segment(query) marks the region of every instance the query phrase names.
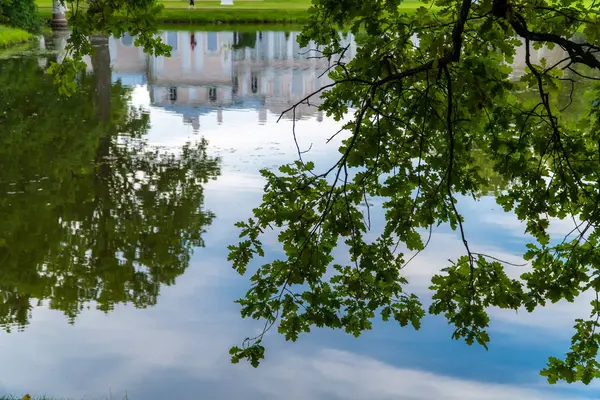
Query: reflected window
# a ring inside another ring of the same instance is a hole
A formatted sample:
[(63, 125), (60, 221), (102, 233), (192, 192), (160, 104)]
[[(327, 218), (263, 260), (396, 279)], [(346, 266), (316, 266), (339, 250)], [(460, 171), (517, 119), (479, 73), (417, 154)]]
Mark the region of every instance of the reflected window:
[(218, 37), (216, 32), (208, 32), (207, 35), (207, 50), (211, 52), (216, 52), (218, 49)]
[(239, 81), (237, 76), (234, 76), (232, 85), (233, 85), (232, 89), (232, 93), (235, 97), (238, 93), (239, 87)]
[(217, 88), (215, 87), (211, 87), (209, 90), (209, 100), (214, 102), (215, 101), (217, 100)]
[(121, 41), (124, 46), (128, 46), (128, 47), (133, 45), (134, 39), (129, 33), (126, 33), (122, 36)]
[(253, 73), (251, 75), (251, 90), (253, 94), (256, 94), (258, 91), (258, 80), (257, 76)]
[(296, 70), (293, 72), (291, 93), (294, 95), (300, 95), (304, 94), (303, 87), (303, 76), (301, 75), (301, 71)]
[(169, 90), (169, 98), (171, 102), (176, 102), (177, 100), (177, 88), (175, 87), (170, 87)]
[(172, 47), (172, 51), (177, 51), (178, 47), (178, 33), (175, 31), (170, 31), (168, 32), (167, 33), (167, 44)]

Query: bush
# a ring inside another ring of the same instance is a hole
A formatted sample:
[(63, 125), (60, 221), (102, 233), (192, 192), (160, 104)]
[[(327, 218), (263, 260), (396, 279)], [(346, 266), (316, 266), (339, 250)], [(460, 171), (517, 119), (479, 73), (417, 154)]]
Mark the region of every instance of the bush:
[(32, 32), (39, 30), (41, 22), (37, 15), (37, 10), (35, 0), (0, 0), (0, 23), (4, 23)]

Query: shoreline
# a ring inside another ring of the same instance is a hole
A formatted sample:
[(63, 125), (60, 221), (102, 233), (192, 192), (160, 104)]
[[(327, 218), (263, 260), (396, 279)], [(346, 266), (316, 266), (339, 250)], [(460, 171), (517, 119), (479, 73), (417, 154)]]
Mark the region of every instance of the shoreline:
[[(245, 4), (241, 7), (227, 8), (224, 6), (214, 6), (209, 7), (205, 6), (190, 10), (178, 8), (164, 8), (157, 19), (160, 24), (184, 25), (229, 24), (249, 25), (264, 24), (269, 24), (302, 25), (309, 20), (310, 15), (308, 8), (245, 8)], [(38, 15), (46, 21), (49, 21), (52, 17), (52, 9), (47, 7), (38, 7)]]
[[(285, 25), (303, 25), (310, 21), (311, 14), (309, 10), (312, 5), (312, 0), (234, 0), (236, 4), (229, 6), (220, 6), (220, 0), (196, 0), (196, 7), (188, 11), (188, 1), (158, 0), (164, 7), (158, 17), (158, 23), (162, 25), (168, 24), (173, 25), (213, 25), (226, 24), (249, 25), (270, 25), (274, 24)], [(52, 18), (52, 0), (36, 0), (39, 16), (47, 21)], [(415, 12), (417, 8), (423, 6), (422, 0), (403, 0), (400, 10), (410, 14)]]

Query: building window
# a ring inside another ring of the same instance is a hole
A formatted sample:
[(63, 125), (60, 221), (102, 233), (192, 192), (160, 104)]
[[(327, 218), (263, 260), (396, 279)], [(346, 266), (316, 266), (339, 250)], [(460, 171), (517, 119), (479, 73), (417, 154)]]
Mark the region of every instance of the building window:
[(177, 51), (178, 47), (178, 32), (174, 31), (168, 31), (167, 34), (167, 44), (172, 47), (172, 51)]
[(235, 97), (238, 94), (239, 86), (238, 76), (234, 76), (233, 79), (232, 89), (232, 93)]
[(209, 90), (209, 100), (214, 102), (215, 101), (217, 100), (217, 88), (215, 87), (211, 87)]
[(251, 75), (251, 90), (253, 94), (256, 94), (258, 91), (258, 80), (257, 76), (253, 73)]
[(218, 37), (216, 32), (208, 32), (207, 35), (207, 50), (210, 52), (217, 52), (218, 50)]
[(169, 98), (171, 102), (176, 102), (177, 100), (177, 88), (175, 87), (170, 87), (169, 90)]

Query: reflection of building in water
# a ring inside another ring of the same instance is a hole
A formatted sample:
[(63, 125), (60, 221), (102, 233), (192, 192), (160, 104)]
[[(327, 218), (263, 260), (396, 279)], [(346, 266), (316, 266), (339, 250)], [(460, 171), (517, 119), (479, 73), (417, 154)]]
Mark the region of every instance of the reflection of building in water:
[[(325, 72), (328, 66), (327, 60), (308, 57), (305, 49), (300, 48), (296, 41), (298, 33), (270, 32), (257, 33), (255, 48), (234, 49), (238, 35), (232, 32), (163, 32), (162, 39), (173, 48), (171, 57), (152, 57), (149, 63), (149, 87), (152, 103), (183, 115), (186, 121), (192, 121), (195, 116), (217, 109), (228, 108), (257, 109), (259, 123), (266, 123), (267, 111), (278, 114), (330, 82)], [(315, 96), (310, 105), (304, 104), (296, 109), (296, 118), (315, 115), (320, 100)], [(349, 35), (344, 39), (351, 46), (347, 56), (352, 57), (356, 49), (353, 37)], [(308, 45), (309, 49), (316, 46)]]
[[(229, 109), (253, 109), (257, 111), (258, 123), (266, 123), (268, 112), (279, 114), (318, 89), (331, 82), (326, 73), (329, 64), (326, 59), (316, 57), (317, 53), (309, 51), (317, 47), (311, 43), (305, 50), (296, 43), (298, 33), (272, 32), (256, 33), (255, 48), (235, 48), (240, 36), (233, 32), (199, 32), (167, 31), (160, 34), (163, 41), (172, 47), (171, 57), (157, 57), (145, 55), (142, 49), (135, 46), (133, 37), (126, 35), (118, 39), (110, 38), (109, 43), (114, 81), (120, 80), (126, 85), (148, 85), (152, 104), (183, 115), (184, 121), (192, 125), (196, 132), (199, 128), (199, 116), (216, 110)], [(320, 100), (317, 95), (307, 104), (302, 104), (296, 110), (296, 119), (317, 115), (317, 120), (322, 121), (322, 114), (316, 110)], [(353, 35), (349, 34), (343, 40), (349, 47), (346, 57), (351, 58), (355, 53), (356, 47)], [(218, 112), (217, 119), (223, 123), (223, 112)], [(91, 68), (91, 61), (86, 57), (87, 64)], [(290, 119), (293, 114), (289, 113), (285, 116)]]

